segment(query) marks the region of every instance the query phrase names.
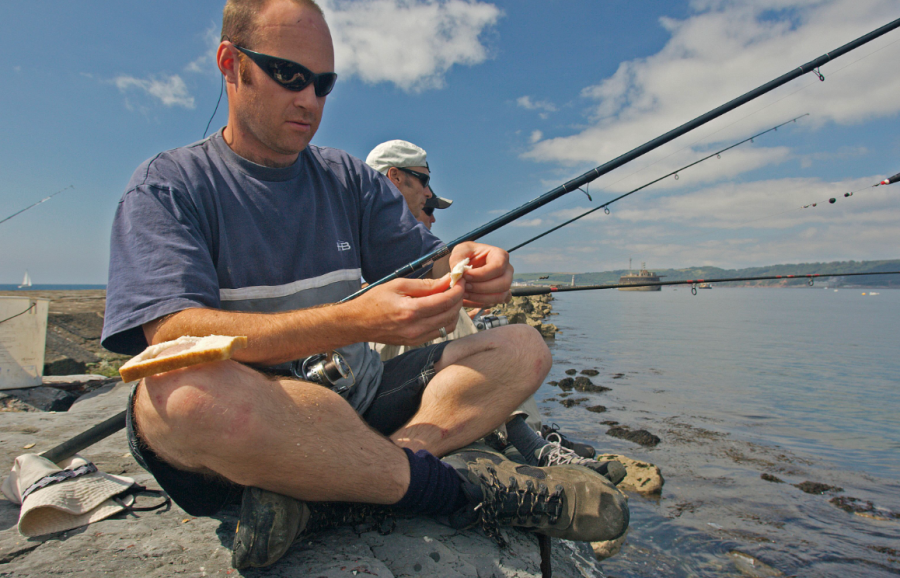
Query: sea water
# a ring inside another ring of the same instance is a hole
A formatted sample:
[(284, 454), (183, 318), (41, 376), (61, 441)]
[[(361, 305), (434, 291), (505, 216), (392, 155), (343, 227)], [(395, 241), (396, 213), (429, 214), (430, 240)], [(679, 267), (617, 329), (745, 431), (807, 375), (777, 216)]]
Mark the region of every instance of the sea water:
[[(570, 409), (559, 404), (561, 390), (546, 383), (537, 393), (545, 422), (554, 422), (576, 439), (591, 442), (603, 452), (616, 452), (659, 465), (667, 482), (658, 500), (631, 496), (632, 524), (621, 554), (584, 571), (617, 576), (705, 576), (740, 575), (738, 565), (746, 572), (778, 572), (794, 576), (894, 576), (900, 569), (900, 291), (817, 287), (790, 289), (759, 288), (698, 290), (694, 296), (688, 287), (652, 292), (593, 291), (556, 294), (551, 321), (561, 330), (551, 345), (555, 365), (547, 381), (561, 379), (566, 369), (596, 369), (601, 373), (592, 382), (612, 389), (602, 394), (571, 393), (570, 399), (588, 398)], [(605, 435), (605, 421), (649, 431), (663, 440), (653, 449)], [(879, 520), (847, 513), (829, 502), (836, 497), (855, 498), (860, 505), (870, 501)], [(821, 495), (807, 495), (794, 485), (810, 480), (841, 488)], [(604, 405), (607, 411), (593, 414), (584, 408)], [(784, 484), (761, 479), (762, 473), (779, 478)]]

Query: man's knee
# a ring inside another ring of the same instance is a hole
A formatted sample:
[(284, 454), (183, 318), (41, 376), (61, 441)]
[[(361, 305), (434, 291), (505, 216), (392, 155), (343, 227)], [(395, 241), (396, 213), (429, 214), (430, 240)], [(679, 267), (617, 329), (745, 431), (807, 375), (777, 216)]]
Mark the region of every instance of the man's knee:
[(505, 347), (520, 360), (522, 368), (529, 372), (534, 377), (538, 388), (552, 366), (552, 357), (550, 351), (541, 335), (535, 328), (522, 324), (516, 324), (502, 328), (509, 329), (510, 338), (505, 342)]
[[(201, 365), (145, 378), (138, 389), (134, 406), (135, 422), (140, 435), (150, 447), (168, 461), (191, 467), (203, 467), (190, 458), (211, 439), (225, 446), (243, 445), (244, 439), (255, 430), (253, 422), (258, 419), (258, 406), (265, 393), (250, 382), (267, 378), (232, 360)], [(246, 394), (253, 390), (253, 395)]]

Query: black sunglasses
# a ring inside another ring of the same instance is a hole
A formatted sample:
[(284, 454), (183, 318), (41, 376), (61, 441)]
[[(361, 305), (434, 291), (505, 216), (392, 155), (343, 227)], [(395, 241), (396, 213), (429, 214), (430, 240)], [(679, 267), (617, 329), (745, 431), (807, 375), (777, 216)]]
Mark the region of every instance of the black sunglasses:
[(421, 183), (424, 188), (429, 188), (430, 176), (431, 175), (411, 170), (407, 168), (401, 167), (396, 167), (397, 169), (414, 177), (418, 179)]
[(333, 72), (315, 73), (298, 63), (288, 60), (260, 53), (235, 45), (236, 49), (243, 53), (259, 66), (265, 73), (281, 86), (289, 90), (298, 92), (313, 84), (316, 96), (323, 97), (331, 93), (337, 78), (337, 74)]
[(422, 212), (426, 215), (430, 217), (432, 217), (435, 210), (435, 208), (433, 207), (423, 207)]

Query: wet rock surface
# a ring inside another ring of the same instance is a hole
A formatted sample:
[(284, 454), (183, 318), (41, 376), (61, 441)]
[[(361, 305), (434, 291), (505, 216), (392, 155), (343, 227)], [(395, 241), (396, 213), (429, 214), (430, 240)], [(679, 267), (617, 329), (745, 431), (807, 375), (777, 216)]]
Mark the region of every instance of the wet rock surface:
[(655, 496), (660, 494), (665, 483), (660, 468), (648, 462), (638, 460), (619, 454), (612, 454), (608, 453), (596, 456), (597, 461), (619, 461), (626, 469), (627, 475), (618, 487), (627, 492), (633, 492), (648, 496)]
[(594, 413), (602, 413), (607, 411), (607, 410), (606, 406), (600, 405), (596, 405), (592, 406), (589, 406), (585, 408), (587, 410)]
[(829, 492), (840, 492), (844, 490), (842, 488), (818, 482), (806, 481), (793, 485), (807, 494), (820, 495)]
[(606, 431), (607, 435), (627, 440), (646, 447), (654, 447), (661, 442), (659, 437), (645, 430), (632, 430), (626, 426), (615, 426)]
[(589, 377), (593, 377), (599, 375), (599, 371), (595, 369), (583, 369), (580, 373)]
[(900, 519), (900, 513), (894, 512), (881, 508), (877, 508), (871, 501), (845, 496), (838, 496), (829, 500), (829, 503), (847, 512), (873, 519), (880, 520), (887, 520)]
[(611, 390), (610, 388), (594, 384), (588, 377), (579, 376), (574, 379), (573, 386), (575, 390), (583, 392), (596, 393), (600, 393)]
[(588, 400), (588, 398), (570, 398), (560, 401), (561, 404), (568, 408), (578, 405)]
[(760, 476), (763, 480), (775, 483), (785, 483), (785, 482), (776, 476), (766, 473), (764, 473)]

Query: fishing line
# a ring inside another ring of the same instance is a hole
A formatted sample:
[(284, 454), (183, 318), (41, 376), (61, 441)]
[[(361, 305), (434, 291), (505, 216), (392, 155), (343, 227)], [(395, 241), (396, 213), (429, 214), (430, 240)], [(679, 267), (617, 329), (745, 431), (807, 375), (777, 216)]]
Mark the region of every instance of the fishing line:
[(784, 126), (808, 115), (807, 113), (775, 126), (754, 135), (706, 156), (685, 166), (668, 173), (662, 176), (583, 213), (534, 237), (507, 250), (510, 253), (539, 239), (567, 225), (601, 209), (605, 209), (605, 213), (609, 214), (608, 206), (649, 186), (672, 176), (677, 180), (680, 172), (697, 165), (713, 157), (721, 158), (721, 154), (738, 146), (747, 142), (753, 142), (754, 139), (773, 131), (777, 131), (780, 127)]
[(696, 295), (696, 286), (702, 283), (732, 282), (741, 281), (772, 280), (807, 279), (808, 286), (813, 286), (814, 278), (821, 278), (880, 275), (900, 275), (900, 271), (885, 271), (880, 272), (849, 273), (839, 274), (803, 274), (743, 277), (708, 279), (700, 279), (677, 281), (609, 284), (576, 286), (513, 287), (511, 289), (512, 296), (525, 296), (574, 291), (584, 291), (626, 288), (649, 287), (659, 287), (673, 285), (692, 285), (692, 294)]
[[(679, 153), (737, 124), (742, 122), (776, 104), (795, 95), (800, 91), (805, 90), (811, 86), (816, 85), (816, 80), (810, 82), (791, 92), (728, 124), (665, 156), (658, 159), (641, 168), (597, 189), (598, 191), (606, 191), (611, 187), (642, 172)], [(842, 71), (891, 46), (900, 42), (898, 38), (871, 52), (828, 73), (829, 77), (838, 75)], [(816, 73), (820, 82), (825, 81), (824, 77), (817, 67)]]
[(70, 185), (64, 188), (33, 204), (15, 213), (0, 221), (0, 225), (1, 224), (26, 211), (32, 208), (49, 200), (59, 194), (71, 188), (73, 189), (75, 185)]
[[(818, 205), (835, 204), (839, 197), (830, 197), (830, 198), (783, 211), (776, 213), (766, 215), (726, 227), (719, 227), (716, 231), (732, 231), (762, 220), (772, 219), (786, 214), (793, 213), (808, 208), (812, 208)], [(863, 191), (879, 186), (894, 183), (900, 181), (900, 173), (872, 185), (844, 193), (843, 197), (848, 198)], [(708, 237), (712, 234), (710, 233), (703, 233), (695, 235), (683, 235), (667, 238), (671, 241), (692, 241)], [(791, 190), (792, 192), (806, 187), (799, 187)]]
[[(785, 95), (733, 122), (724, 126), (693, 142), (629, 174), (598, 189), (598, 191), (604, 191), (616, 184), (652, 167), (661, 162), (699, 143), (728, 128), (745, 120), (758, 113), (763, 111), (776, 104), (791, 97), (813, 85), (817, 85), (816, 81), (810, 81), (809, 83)], [(900, 42), (900, 39), (890, 42), (879, 48), (847, 64), (829, 72), (829, 77), (836, 76), (846, 69), (875, 54), (891, 46)], [(824, 77), (817, 67), (816, 73), (820, 82), (824, 81)]]
[(437, 249), (411, 262), (385, 277), (342, 299), (340, 303), (351, 300), (380, 285), (415, 272), (450, 254), (455, 247), (462, 243), (476, 240), (569, 193), (580, 188), (603, 175), (638, 158), (683, 135), (799, 77), (814, 71), (824, 64), (849, 52), (899, 27), (900, 18), (889, 23), (770, 81), (651, 140), (612, 160), (589, 171), (538, 197)]

